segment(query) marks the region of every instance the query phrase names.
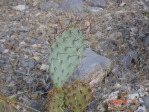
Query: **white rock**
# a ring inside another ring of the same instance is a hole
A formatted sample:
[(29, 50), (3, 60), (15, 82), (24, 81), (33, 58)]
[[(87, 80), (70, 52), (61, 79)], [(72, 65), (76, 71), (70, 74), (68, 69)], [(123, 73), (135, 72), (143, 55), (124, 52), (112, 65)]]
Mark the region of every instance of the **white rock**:
[(93, 7), (89, 6), (88, 9), (90, 12), (95, 12), (93, 13), (99, 12), (103, 12), (103, 8), (97, 7)]
[(41, 14), (42, 13), (39, 13), (35, 14), (35, 16), (40, 16)]
[(36, 44), (31, 45), (32, 48), (37, 48), (39, 46)]
[(24, 58), (27, 59), (28, 59), (28, 55), (24, 55)]
[(39, 57), (35, 56), (32, 58), (37, 61), (39, 60)]
[(123, 7), (127, 4), (124, 2), (123, 2), (119, 5), (122, 7)]
[(33, 0), (33, 6), (37, 6), (39, 3), (39, 1), (37, 0)]
[(21, 42), (20, 42), (19, 46), (23, 46), (22, 47), (26, 45), (27, 44), (23, 41)]
[(26, 6), (24, 5), (16, 5), (18, 6), (14, 6), (13, 9), (17, 10), (22, 11), (26, 9)]
[(4, 53), (8, 53), (9, 51), (9, 49), (6, 49), (2, 52)]
[(49, 69), (49, 65), (43, 64), (42, 64), (40, 68), (40, 70), (48, 70)]
[(136, 27), (132, 27), (134, 28), (130, 28), (131, 32), (136, 33), (138, 32), (138, 28)]
[(4, 39), (0, 39), (0, 42), (4, 43), (6, 40)]
[(33, 48), (41, 48), (41, 44), (34, 44), (30, 46)]
[(90, 26), (91, 23), (88, 21), (86, 21), (85, 24), (86, 27)]
[(109, 26), (105, 29), (109, 31), (113, 29), (111, 28), (113, 27)]
[(52, 15), (52, 12), (48, 12), (46, 16), (47, 17), (52, 17), (53, 13)]
[(118, 89), (122, 87), (120, 84), (116, 83), (113, 88), (116, 89)]

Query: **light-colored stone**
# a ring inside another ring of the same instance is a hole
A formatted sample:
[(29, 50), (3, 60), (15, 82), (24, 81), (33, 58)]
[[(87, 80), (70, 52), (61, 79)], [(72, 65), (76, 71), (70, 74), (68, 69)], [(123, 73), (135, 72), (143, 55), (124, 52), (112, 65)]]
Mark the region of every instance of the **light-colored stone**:
[(36, 44), (31, 45), (32, 48), (37, 48), (39, 46)]
[(20, 42), (19, 46), (22, 47), (28, 45), (23, 41), (21, 42)]
[(35, 56), (32, 58), (37, 61), (40, 59), (39, 57)]
[(50, 65), (42, 64), (40, 68), (40, 70), (48, 70), (49, 66)]
[(24, 11), (26, 8), (26, 6), (24, 5), (16, 5), (18, 6), (14, 6), (13, 9), (20, 11)]
[(134, 28), (130, 28), (130, 31), (134, 33), (137, 33), (138, 32), (138, 28), (136, 27), (132, 27)]
[(123, 7), (127, 4), (124, 2), (123, 2), (119, 5), (122, 7)]
[(7, 40), (4, 39), (0, 39), (0, 42), (3, 43)]
[(99, 7), (96, 7), (88, 6), (88, 10), (91, 12), (95, 13), (99, 12), (103, 12), (103, 8)]
[(111, 31), (113, 28), (110, 26), (109, 25), (106, 29), (107, 31)]
[(9, 49), (6, 49), (2, 52), (4, 53), (8, 53), (9, 51)]
[(34, 44), (30, 46), (33, 48), (41, 48), (41, 44)]

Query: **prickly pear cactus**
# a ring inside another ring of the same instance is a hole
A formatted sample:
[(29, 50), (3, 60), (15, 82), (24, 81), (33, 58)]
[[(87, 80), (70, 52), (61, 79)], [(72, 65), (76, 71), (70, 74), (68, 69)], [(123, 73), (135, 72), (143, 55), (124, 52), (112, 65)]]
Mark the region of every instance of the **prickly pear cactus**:
[(90, 87), (89, 86), (89, 85), (79, 81), (77, 81), (73, 83), (69, 86), (68, 87), (66, 90), (66, 94), (67, 92), (65, 99), (66, 99), (65, 103), (67, 108), (71, 110), (73, 112), (83, 112), (83, 111), (87, 105), (91, 100), (92, 96)]
[(83, 35), (79, 29), (75, 28), (69, 28), (68, 30), (64, 31), (61, 35), (56, 37), (56, 41), (51, 47), (50, 55), (49, 56), (50, 68), (49, 68), (51, 75), (51, 79), (52, 79), (54, 84), (58, 86), (62, 86), (73, 73), (80, 62), (82, 57), (84, 48)]
[(17, 110), (12, 106), (12, 105), (6, 102), (2, 101), (0, 103), (0, 112), (21, 112)]
[(47, 105), (47, 112), (64, 112), (64, 108), (65, 110), (64, 105), (64, 92), (63, 88), (59, 87), (53, 87), (50, 91), (48, 96)]
[(17, 102), (13, 99), (7, 98), (0, 95), (0, 112), (29, 112), (29, 110), (23, 107), (19, 106)]

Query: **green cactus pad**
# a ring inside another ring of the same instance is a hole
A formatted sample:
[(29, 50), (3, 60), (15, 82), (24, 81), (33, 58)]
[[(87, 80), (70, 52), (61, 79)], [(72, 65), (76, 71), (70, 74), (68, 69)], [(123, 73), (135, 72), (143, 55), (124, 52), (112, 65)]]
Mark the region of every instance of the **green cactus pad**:
[[(4, 97), (0, 95), (0, 112), (23, 112), (20, 110), (24, 110), (25, 112), (29, 112), (29, 110), (19, 105), (18, 104), (14, 99), (9, 99), (11, 98)], [(19, 110), (18, 111), (18, 109), (19, 109)]]
[(77, 81), (68, 86), (67, 90), (66, 88), (66, 94), (67, 92), (65, 99), (66, 99), (65, 103), (66, 107), (72, 111), (73, 112), (82, 112), (90, 101), (91, 101), (92, 96), (90, 87), (89, 86), (89, 85), (79, 81)]
[(65, 111), (64, 104), (64, 90), (62, 88), (58, 87), (53, 87), (50, 91), (48, 96), (47, 105), (47, 112), (65, 112), (64, 109)]
[(51, 47), (51, 49), (49, 57), (50, 66), (49, 68), (51, 75), (51, 79), (52, 79), (54, 84), (58, 86), (62, 86), (68, 79), (73, 73), (78, 66), (81, 61), (83, 53), (84, 48), (83, 35), (79, 29), (75, 28), (70, 28), (62, 33), (61, 35), (56, 37), (56, 41)]
[(14, 106), (13, 108), (10, 104), (5, 103), (7, 102), (2, 101), (1, 103), (0, 101), (0, 112), (20, 112), (15, 109), (14, 110)]

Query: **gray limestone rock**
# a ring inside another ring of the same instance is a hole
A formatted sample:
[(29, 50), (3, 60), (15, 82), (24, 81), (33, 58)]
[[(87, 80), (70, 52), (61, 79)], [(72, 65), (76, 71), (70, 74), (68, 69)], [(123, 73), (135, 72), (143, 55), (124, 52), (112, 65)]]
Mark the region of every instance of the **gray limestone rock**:
[(90, 81), (90, 84), (91, 86), (100, 82), (101, 82), (108, 72), (110, 71), (111, 67), (111, 60), (103, 56), (97, 54), (89, 48), (86, 48), (84, 52), (84, 57), (81, 61), (81, 63), (78, 67), (76, 74), (78, 74), (80, 78), (82, 78), (84, 80)]

